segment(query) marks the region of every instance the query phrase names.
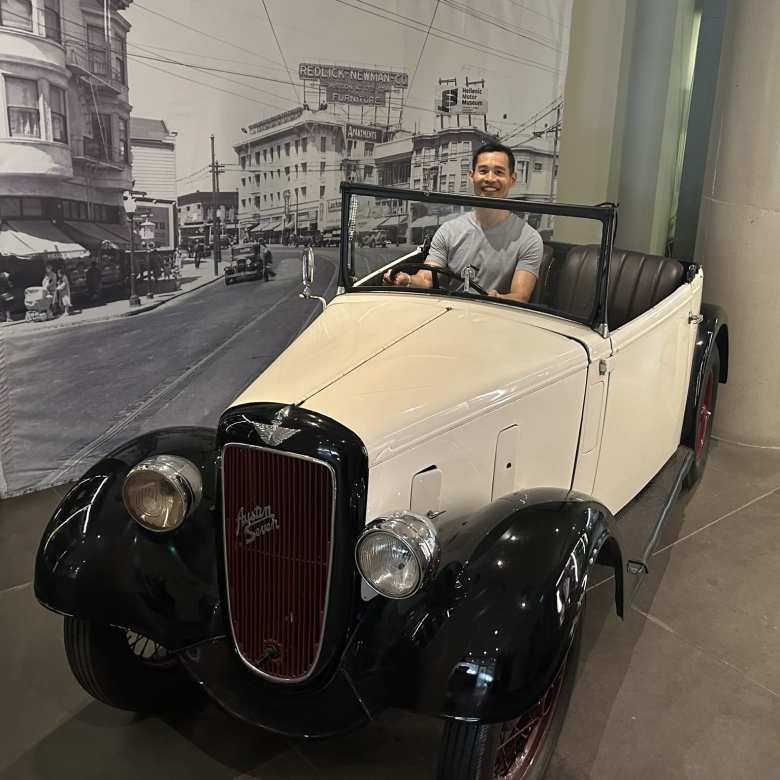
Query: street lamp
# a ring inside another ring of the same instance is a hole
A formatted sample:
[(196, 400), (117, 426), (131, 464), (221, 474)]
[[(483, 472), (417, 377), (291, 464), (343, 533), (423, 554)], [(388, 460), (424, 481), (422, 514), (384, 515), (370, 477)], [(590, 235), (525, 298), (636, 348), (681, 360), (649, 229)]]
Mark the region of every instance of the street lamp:
[(152, 290), (150, 252), (155, 247), (154, 243), (155, 229), (154, 224), (150, 219), (148, 213), (144, 221), (140, 226), (140, 233), (143, 245), (146, 250), (147, 295), (150, 299), (154, 297)]
[(134, 243), (134, 231), (135, 227), (134, 218), (137, 206), (132, 194), (128, 193), (123, 202), (125, 211), (130, 221), (130, 291), (129, 306), (139, 306), (141, 302), (139, 297), (136, 292), (135, 283)]
[[(290, 205), (290, 199), (291, 193), (289, 188), (283, 191), (284, 205), (284, 214), (283, 225), (287, 226), (286, 225), (289, 217)], [(283, 227), (282, 234), (282, 239), (284, 244), (285, 236), (289, 239), (289, 228)], [(289, 177), (288, 179), (288, 185), (289, 183)]]

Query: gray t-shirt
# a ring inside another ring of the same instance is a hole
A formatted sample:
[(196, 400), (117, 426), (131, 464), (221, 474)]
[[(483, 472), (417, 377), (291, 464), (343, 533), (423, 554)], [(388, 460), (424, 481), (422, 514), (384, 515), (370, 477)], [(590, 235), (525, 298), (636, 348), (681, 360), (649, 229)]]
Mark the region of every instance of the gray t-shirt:
[(500, 293), (510, 292), (513, 277), (516, 271), (527, 271), (538, 277), (543, 253), (543, 242), (540, 234), (524, 220), (512, 213), (492, 228), (486, 230), (478, 221), (473, 211), (451, 220), (440, 226), (433, 237), (428, 257), (432, 263), (442, 265), (461, 275), (466, 266), (471, 265), (477, 268), (475, 281), (486, 290), (496, 289)]

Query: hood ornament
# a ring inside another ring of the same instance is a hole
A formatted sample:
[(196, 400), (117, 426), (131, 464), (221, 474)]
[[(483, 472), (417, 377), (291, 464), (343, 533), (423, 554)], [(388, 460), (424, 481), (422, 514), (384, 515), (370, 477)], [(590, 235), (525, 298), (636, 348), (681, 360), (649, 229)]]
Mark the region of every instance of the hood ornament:
[(271, 446), (278, 446), (296, 434), (300, 432), (300, 429), (294, 429), (285, 427), (281, 425), (283, 418), (290, 412), (290, 407), (288, 406), (279, 410), (274, 416), (270, 424), (260, 423), (251, 421), (253, 426), (264, 443)]

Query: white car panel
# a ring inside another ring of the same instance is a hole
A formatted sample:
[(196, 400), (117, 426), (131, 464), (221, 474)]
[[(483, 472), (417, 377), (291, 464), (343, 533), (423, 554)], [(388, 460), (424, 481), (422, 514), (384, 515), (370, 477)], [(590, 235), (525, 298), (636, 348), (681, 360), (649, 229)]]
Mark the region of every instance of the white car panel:
[[(477, 305), (467, 301), (450, 305), (446, 314), (428, 322), (413, 334), (387, 347), (379, 359), (365, 361), (307, 400), (305, 406), (342, 423), (355, 432), (366, 445), (372, 466), (449, 429), (456, 428), (575, 373), (584, 375), (587, 362), (585, 350), (575, 341), (526, 324), (511, 310), (489, 303)], [(389, 293), (398, 302), (396, 306), (403, 310), (407, 294)], [(577, 415), (581, 414), (581, 395), (575, 402)], [(555, 416), (552, 408), (545, 413), (546, 417)]]
[(613, 512), (619, 511), (652, 479), (679, 446), (690, 372), (692, 350), (698, 326), (688, 320), (691, 314), (698, 314), (701, 301), (701, 276), (691, 284), (684, 284), (653, 308), (612, 333), (613, 357), (609, 364), (606, 414), (593, 495)]

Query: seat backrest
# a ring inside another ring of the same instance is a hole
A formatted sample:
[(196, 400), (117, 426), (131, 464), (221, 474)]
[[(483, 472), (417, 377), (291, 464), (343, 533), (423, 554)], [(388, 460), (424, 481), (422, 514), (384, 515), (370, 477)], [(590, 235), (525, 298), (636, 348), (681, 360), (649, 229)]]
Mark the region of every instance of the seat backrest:
[(549, 294), (548, 289), (551, 272), (551, 267), (553, 260), (553, 249), (550, 245), (544, 244), (543, 251), (543, 255), (540, 266), (539, 273), (530, 302), (540, 304), (545, 301)]
[[(677, 288), (685, 278), (682, 264), (675, 259), (618, 249), (614, 249), (611, 258), (608, 297), (608, 322), (610, 330), (614, 330), (652, 308)], [(596, 292), (598, 261), (600, 249), (599, 245), (573, 246), (560, 266), (555, 287), (550, 293), (549, 303), (551, 307), (570, 315), (585, 318), (591, 317)]]

